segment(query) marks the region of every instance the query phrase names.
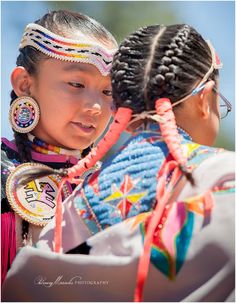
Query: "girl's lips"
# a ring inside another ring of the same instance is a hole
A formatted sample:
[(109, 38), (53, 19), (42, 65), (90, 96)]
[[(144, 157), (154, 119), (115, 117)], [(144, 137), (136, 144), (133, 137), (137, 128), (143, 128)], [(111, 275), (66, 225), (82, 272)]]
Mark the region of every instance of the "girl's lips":
[(87, 127), (89, 126), (84, 126), (82, 123), (78, 122), (71, 122), (72, 124), (73, 125), (79, 130), (87, 134), (91, 134), (95, 129), (95, 128), (96, 127), (92, 126)]

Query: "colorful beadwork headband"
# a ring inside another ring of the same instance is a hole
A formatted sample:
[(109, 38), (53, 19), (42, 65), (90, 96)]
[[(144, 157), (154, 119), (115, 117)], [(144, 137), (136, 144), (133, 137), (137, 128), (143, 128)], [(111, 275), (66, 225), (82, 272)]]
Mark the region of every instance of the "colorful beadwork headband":
[(32, 46), (43, 53), (51, 57), (58, 59), (72, 62), (89, 63), (95, 65), (104, 77), (109, 74), (111, 68), (113, 56), (116, 50), (116, 49), (109, 50), (102, 46), (98, 44), (92, 42), (83, 37), (78, 40), (74, 40), (62, 37), (51, 32), (45, 28), (39, 25), (34, 23), (29, 23), (24, 32), (19, 48), (20, 50), (26, 46)]
[(192, 95), (196, 95), (201, 89), (203, 84), (207, 81), (209, 77), (212, 73), (214, 70), (221, 69), (223, 65), (221, 61), (214, 48), (209, 40), (206, 41), (211, 52), (212, 62), (212, 63), (209, 69), (205, 75), (197, 86), (191, 93), (180, 100), (173, 103), (172, 106), (173, 107), (184, 101), (189, 97)]

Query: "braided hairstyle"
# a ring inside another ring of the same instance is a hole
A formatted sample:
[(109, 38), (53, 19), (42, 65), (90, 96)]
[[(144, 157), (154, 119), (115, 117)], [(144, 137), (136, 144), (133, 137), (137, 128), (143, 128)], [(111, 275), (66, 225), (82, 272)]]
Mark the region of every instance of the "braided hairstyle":
[[(120, 134), (127, 126), (133, 114), (137, 114), (145, 111), (156, 110), (158, 115), (162, 116), (166, 119), (166, 123), (160, 123), (160, 127), (162, 132), (163, 137), (173, 157), (178, 163), (180, 168), (190, 182), (194, 182), (191, 175), (187, 170), (185, 165), (187, 161), (182, 152), (174, 116), (171, 104), (185, 97), (191, 93), (193, 89), (203, 78), (211, 66), (212, 62), (212, 57), (210, 49), (207, 43), (197, 31), (189, 25), (183, 24), (166, 26), (156, 25), (144, 27), (138, 30), (125, 39), (121, 44), (113, 59), (113, 66), (111, 71), (114, 105), (118, 110), (108, 132), (93, 151), (91, 152), (75, 166), (69, 169), (67, 174), (70, 179), (81, 174), (100, 160), (109, 149), (118, 139)], [(215, 69), (209, 79), (215, 80), (218, 73)], [(162, 102), (156, 102), (162, 98)]]
[[(102, 41), (105, 45), (111, 42), (115, 45), (117, 45), (116, 41), (109, 31), (108, 31), (99, 23), (95, 20), (85, 15), (65, 10), (60, 10), (56, 11), (53, 11), (46, 14), (40, 19), (34, 22), (40, 25), (54, 33), (70, 39), (76, 39), (76, 33), (80, 32), (94, 39)], [(20, 53), (16, 61), (16, 65), (24, 67), (30, 75), (37, 75), (38, 71), (38, 67), (41, 60), (49, 59), (49, 57), (37, 50), (31, 46), (27, 46), (20, 50)], [(13, 129), (15, 141), (18, 151), (21, 163), (32, 161), (31, 150), (28, 144), (28, 139), (27, 134), (17, 132)], [(28, 223), (23, 220), (23, 238), (25, 238)], [(13, 89), (11, 93), (11, 100), (10, 104), (18, 97)], [(82, 152), (82, 156), (84, 156), (91, 150), (88, 148)]]
[[(167, 120), (166, 124), (160, 123), (162, 134), (172, 155), (179, 163), (182, 170), (191, 181), (191, 177), (187, 172), (184, 166), (186, 162), (181, 154), (180, 145), (174, 138), (177, 133), (174, 116), (170, 117), (172, 111), (170, 103), (168, 113), (161, 112), (160, 103), (156, 102), (158, 99), (167, 98), (173, 103), (189, 95), (193, 89), (203, 78), (211, 66), (212, 62), (212, 55), (207, 43), (197, 31), (190, 26), (185, 24), (167, 26), (155, 25), (142, 28), (131, 35), (120, 45), (119, 51), (115, 56), (112, 71), (112, 80), (113, 96), (116, 108), (127, 107), (132, 109), (133, 113), (139, 113), (146, 110), (156, 110), (159, 115), (166, 115)], [(215, 81), (218, 72), (214, 71), (209, 77)], [(164, 131), (171, 127), (173, 132)]]

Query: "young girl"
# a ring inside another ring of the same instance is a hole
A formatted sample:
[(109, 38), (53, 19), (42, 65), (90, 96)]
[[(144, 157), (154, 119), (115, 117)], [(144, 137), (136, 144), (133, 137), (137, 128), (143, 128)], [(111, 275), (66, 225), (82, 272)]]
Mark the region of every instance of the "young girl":
[[(23, 242), (31, 245), (36, 243), (40, 229), (54, 216), (55, 200), (59, 179), (47, 178), (32, 182), (14, 197), (10, 188), (18, 171), (27, 169), (36, 162), (42, 163), (56, 169), (66, 168), (73, 165), (90, 150), (91, 146), (106, 128), (112, 112), (111, 87), (109, 73), (114, 52), (117, 46), (115, 39), (103, 26), (96, 21), (82, 14), (61, 10), (48, 13), (34, 23), (28, 24), (25, 30), (19, 47), (20, 53), (17, 59), (17, 67), (12, 71), (11, 80), (13, 89), (11, 95), (11, 103), (9, 115), (10, 122), (14, 132), (15, 141), (2, 140), (2, 213), (1, 217), (2, 227), (2, 276), (3, 280), (15, 256), (17, 248), (21, 247)], [(68, 183), (64, 190), (65, 197), (71, 193), (71, 188)], [(26, 162), (31, 162), (25, 165), (19, 165)]]
[[(27, 277), (21, 285), (27, 292), (28, 298), (46, 300), (50, 297), (55, 300), (82, 301), (131, 301), (135, 290), (135, 301), (221, 301), (230, 300), (234, 285), (234, 197), (232, 193), (234, 188), (234, 153), (210, 147), (216, 138), (220, 121), (231, 109), (231, 105), (219, 92), (219, 80), (218, 73), (221, 63), (213, 47), (195, 30), (186, 24), (165, 26), (155, 25), (142, 28), (125, 39), (114, 58), (112, 73), (113, 95), (117, 111), (109, 131), (95, 149), (75, 166), (67, 170), (67, 175), (64, 180), (72, 180), (94, 165), (117, 140), (122, 131), (132, 131), (132, 137), (114, 156), (103, 162), (101, 169), (88, 177), (84, 181), (63, 204), (64, 211), (61, 223), (59, 210), (56, 216), (55, 239), (54, 236), (54, 222), (49, 223), (42, 232), (36, 248), (23, 248), (10, 273), (4, 289), (6, 295), (12, 284), (21, 281), (21, 272), (27, 272)], [(64, 254), (53, 254), (42, 250), (47, 248), (61, 252), (61, 243)], [(19, 293), (5, 296), (9, 299), (26, 298)], [(147, 276), (150, 261), (150, 270), (143, 298), (144, 283)], [(53, 289), (44, 287), (49, 282), (53, 282)], [(36, 265), (32, 270), (28, 264), (29, 260)], [(87, 255), (68, 255), (68, 253), (86, 253)], [(32, 281), (37, 275), (37, 287)], [(60, 226), (62, 226), (62, 239), (60, 233)], [(222, 108), (219, 96), (223, 99)], [(136, 273), (138, 276), (135, 289)], [(71, 285), (62, 287), (67, 282)], [(42, 266), (51, 270), (43, 270)]]

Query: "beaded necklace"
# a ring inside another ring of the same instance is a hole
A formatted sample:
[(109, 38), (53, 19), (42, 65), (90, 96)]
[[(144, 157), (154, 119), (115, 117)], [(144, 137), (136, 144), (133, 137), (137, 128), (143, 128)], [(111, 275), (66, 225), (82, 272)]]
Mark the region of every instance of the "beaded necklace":
[(49, 144), (40, 139), (29, 133), (28, 132), (28, 137), (29, 141), (28, 141), (31, 148), (35, 151), (39, 153), (46, 154), (53, 154), (51, 155), (59, 154), (68, 155), (76, 157), (76, 158), (81, 159), (81, 151), (79, 150), (70, 150), (64, 149), (60, 147)]

